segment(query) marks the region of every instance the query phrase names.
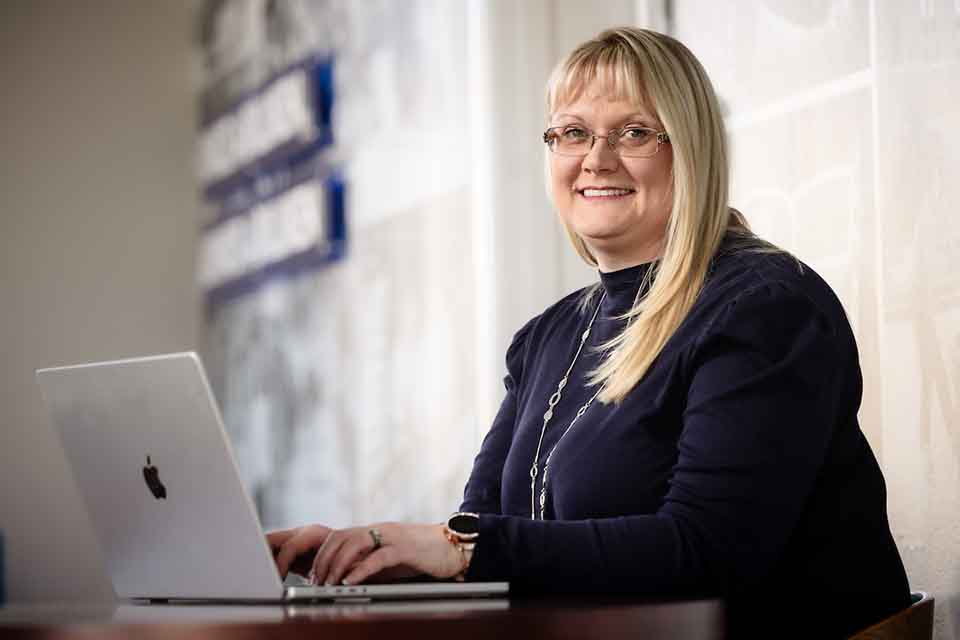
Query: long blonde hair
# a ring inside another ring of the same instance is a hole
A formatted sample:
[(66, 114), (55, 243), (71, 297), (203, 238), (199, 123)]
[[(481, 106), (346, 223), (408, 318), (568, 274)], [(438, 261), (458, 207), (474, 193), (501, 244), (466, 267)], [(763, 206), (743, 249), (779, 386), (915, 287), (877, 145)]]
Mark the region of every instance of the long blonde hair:
[[(736, 234), (749, 243), (765, 244), (750, 233), (744, 218), (728, 206), (728, 164), (726, 136), (717, 97), (703, 67), (684, 45), (669, 36), (639, 28), (623, 27), (607, 30), (573, 50), (554, 70), (547, 87), (547, 114), (579, 98), (588, 87), (598, 85), (617, 96), (651, 108), (658, 116), (668, 134), (673, 155), (672, 182), (673, 203), (665, 235), (664, 250), (655, 267), (656, 274), (647, 292), (624, 317), (631, 319), (626, 328), (603, 348), (611, 352), (591, 375), (590, 383), (603, 385), (598, 398), (604, 403), (621, 401), (642, 378), (690, 311), (702, 288), (711, 261), (726, 233)], [(595, 268), (598, 263), (585, 242), (565, 223), (567, 234), (580, 257)]]

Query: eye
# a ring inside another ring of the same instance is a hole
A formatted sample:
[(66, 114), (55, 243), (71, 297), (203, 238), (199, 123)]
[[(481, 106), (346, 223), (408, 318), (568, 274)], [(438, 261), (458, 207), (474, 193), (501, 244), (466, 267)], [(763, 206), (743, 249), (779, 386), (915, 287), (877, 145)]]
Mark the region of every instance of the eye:
[(623, 130), (621, 137), (624, 141), (634, 144), (640, 144), (650, 139), (654, 132), (650, 129), (638, 127), (630, 127)]
[(559, 135), (566, 141), (581, 141), (589, 138), (590, 134), (583, 128), (574, 126), (569, 126), (563, 128)]

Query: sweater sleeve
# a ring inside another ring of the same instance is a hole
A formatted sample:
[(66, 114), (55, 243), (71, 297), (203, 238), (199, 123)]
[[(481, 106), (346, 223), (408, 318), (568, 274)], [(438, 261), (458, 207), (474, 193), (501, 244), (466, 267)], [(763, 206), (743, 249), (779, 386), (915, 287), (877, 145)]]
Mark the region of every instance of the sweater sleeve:
[(479, 452), (475, 459), (472, 471), (464, 490), (464, 498), (459, 510), (469, 512), (491, 514), (501, 514), (501, 478), (506, 457), (512, 442), (515, 426), (519, 389), (522, 379), (529, 334), (537, 319), (536, 316), (520, 329), (515, 335), (506, 353), (507, 374), (504, 379), (506, 394), (490, 429), (484, 439)]
[(467, 576), (472, 580), (506, 579), (517, 591), (562, 592), (566, 591), (640, 594), (725, 593), (757, 583), (769, 574), (798, 521), (804, 502), (812, 489), (834, 427), (845, 378), (857, 374), (855, 351), (838, 339), (826, 318), (808, 298), (780, 284), (765, 284), (741, 294), (718, 313), (689, 352), (689, 383), (677, 458), (662, 506), (654, 513), (583, 521), (541, 521), (498, 515), (480, 516), (480, 538)]

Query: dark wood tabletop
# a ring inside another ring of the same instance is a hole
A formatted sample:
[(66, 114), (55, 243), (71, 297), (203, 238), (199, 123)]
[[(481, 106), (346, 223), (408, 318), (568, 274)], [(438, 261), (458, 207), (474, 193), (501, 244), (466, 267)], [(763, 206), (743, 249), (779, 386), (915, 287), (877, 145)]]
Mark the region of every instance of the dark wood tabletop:
[(725, 637), (725, 615), (723, 603), (718, 600), (663, 601), (639, 601), (606, 599), (520, 599), (513, 598), (382, 603), (294, 605), (228, 605), (119, 603), (115, 605), (44, 604), (40, 605), (12, 604), (0, 608), (0, 637), (40, 639), (77, 638), (222, 638), (226, 639), (285, 638), (300, 640), (316, 637), (375, 638), (379, 640), (432, 639), (452, 640), (526, 638), (615, 639), (619, 638), (670, 639), (717, 639)]

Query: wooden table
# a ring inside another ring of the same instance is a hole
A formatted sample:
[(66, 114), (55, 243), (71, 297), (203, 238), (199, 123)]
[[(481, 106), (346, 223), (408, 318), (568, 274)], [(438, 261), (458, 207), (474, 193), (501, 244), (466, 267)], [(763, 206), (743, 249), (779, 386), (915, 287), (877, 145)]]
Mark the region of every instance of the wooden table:
[(615, 639), (619, 638), (670, 639), (717, 639), (726, 637), (724, 604), (718, 600), (642, 602), (610, 599), (596, 600), (573, 599), (523, 600), (515, 599), (403, 602), (391, 603), (296, 605), (148, 605), (124, 602), (113, 606), (69, 605), (9, 605), (0, 608), (0, 637), (37, 639), (80, 638), (221, 638), (225, 639), (284, 638), (299, 640), (316, 637), (373, 638), (380, 640), (426, 639), (461, 640), (497, 640), (537, 638)]

